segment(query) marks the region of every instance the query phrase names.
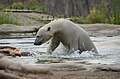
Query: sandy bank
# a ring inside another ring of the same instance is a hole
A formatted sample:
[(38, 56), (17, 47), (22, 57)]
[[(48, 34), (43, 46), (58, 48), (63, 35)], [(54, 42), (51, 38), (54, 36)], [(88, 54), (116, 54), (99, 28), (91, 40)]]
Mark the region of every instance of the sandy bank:
[(0, 79), (120, 79), (120, 64), (109, 65), (97, 64), (90, 64), (74, 63), (60, 63), (48, 64), (44, 64), (34, 65), (18, 63), (18, 62), (7, 59), (1, 56), (0, 61)]

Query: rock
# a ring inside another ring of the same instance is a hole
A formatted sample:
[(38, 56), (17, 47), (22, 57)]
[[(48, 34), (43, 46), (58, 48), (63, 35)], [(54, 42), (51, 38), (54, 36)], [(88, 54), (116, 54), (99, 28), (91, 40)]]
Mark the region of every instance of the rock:
[(103, 65), (105, 66), (100, 66), (95, 69), (97, 69), (103, 71), (107, 71), (110, 72), (108, 71), (115, 72), (120, 72), (120, 65)]
[(30, 54), (30, 52), (23, 52), (19, 49), (14, 47), (6, 46), (0, 46), (0, 53), (1, 53), (7, 56), (13, 56), (13, 57), (17, 56), (21, 57), (22, 56), (29, 56)]
[(30, 56), (30, 52), (21, 52), (21, 56)]
[[(28, 77), (32, 77), (34, 75), (35, 78), (36, 76), (37, 75), (43, 74), (52, 75), (52, 72), (50, 68), (48, 67), (33, 65), (18, 63), (20, 62), (13, 61), (9, 59), (7, 59), (3, 57), (4, 58), (0, 58), (0, 79), (29, 79), (30, 78), (27, 78)], [(27, 77), (25, 78), (25, 75)]]
[(62, 63), (63, 61), (60, 57), (59, 59), (57, 58), (40, 58), (42, 59), (37, 59), (37, 63), (36, 61), (37, 65), (39, 63)]
[(0, 53), (6, 55), (6, 56), (10, 56), (9, 52), (10, 54), (10, 52), (2, 50), (0, 50)]
[(37, 31), (40, 27), (43, 27), (41, 26), (19, 26), (8, 24), (2, 24), (4, 25), (0, 25), (0, 34), (4, 34), (2, 35), (13, 33), (33, 33)]
[(0, 53), (0, 60), (3, 56), (4, 58), (4, 55)]
[(17, 48), (16, 49), (8, 48), (4, 48), (3, 50), (4, 52), (8, 52), (9, 55), (16, 56), (21, 56), (21, 50)]
[(0, 64), (1, 62), (0, 67), (0, 69), (6, 69), (20, 72), (24, 73), (28, 73), (41, 74), (51, 74), (51, 72), (49, 68), (45, 67), (42, 67), (33, 65), (18, 63), (20, 62), (10, 60), (3, 57), (3, 58), (0, 59)]
[(18, 62), (2, 57), (1, 59), (0, 57), (0, 79), (120, 79), (120, 64), (107, 65), (99, 64), (89, 64), (91, 65), (84, 64), (70, 63), (60, 63), (44, 64), (40, 64), (34, 65), (18, 63)]
[(79, 24), (79, 26), (80, 26), (88, 32), (89, 36), (116, 36), (120, 35), (120, 25), (108, 24)]
[(99, 0), (49, 0), (51, 1), (47, 0), (46, 0), (45, 4), (46, 3), (47, 12), (53, 15), (59, 15), (74, 16), (83, 16), (87, 15), (92, 8), (98, 4), (100, 4), (101, 1)]

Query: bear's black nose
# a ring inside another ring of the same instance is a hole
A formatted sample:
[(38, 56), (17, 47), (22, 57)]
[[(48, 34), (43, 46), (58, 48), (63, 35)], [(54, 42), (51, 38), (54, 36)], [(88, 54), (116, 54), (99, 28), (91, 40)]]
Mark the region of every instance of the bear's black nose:
[(34, 45), (38, 45), (38, 43), (34, 43)]
[(37, 43), (35, 41), (34, 45), (41, 45), (41, 42)]
[(36, 43), (33, 44), (36, 45)]

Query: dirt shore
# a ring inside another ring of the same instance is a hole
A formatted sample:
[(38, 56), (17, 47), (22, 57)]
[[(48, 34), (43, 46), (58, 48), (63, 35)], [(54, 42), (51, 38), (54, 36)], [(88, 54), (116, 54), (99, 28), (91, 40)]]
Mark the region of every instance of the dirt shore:
[(0, 60), (0, 79), (120, 79), (120, 64), (107, 65), (103, 64), (86, 64), (78, 63), (80, 64), (76, 63), (61, 63), (45, 64), (34, 65), (24, 64), (18, 63), (18, 62), (6, 59), (3, 57), (1, 57)]

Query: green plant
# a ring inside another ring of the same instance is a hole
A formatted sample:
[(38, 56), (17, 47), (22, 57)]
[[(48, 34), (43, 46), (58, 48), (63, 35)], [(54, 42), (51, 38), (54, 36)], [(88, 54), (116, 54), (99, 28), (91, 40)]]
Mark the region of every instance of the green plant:
[(42, 13), (45, 12), (45, 7), (44, 0), (41, 0), (40, 4), (39, 2), (38, 4), (36, 0), (29, 0), (27, 7), (26, 5), (27, 10), (28, 8), (32, 10), (34, 9), (34, 11), (38, 13)]
[(86, 17), (87, 24), (88, 23), (106, 23), (107, 22), (105, 14), (100, 11), (95, 8), (97, 7), (94, 7)]
[(11, 12), (11, 9), (2, 9), (3, 12)]
[(18, 23), (18, 21), (14, 18), (9, 15), (9, 13), (4, 13), (0, 12), (0, 24), (13, 24), (20, 25), (20, 23)]
[(113, 16), (113, 23), (116, 24), (120, 24), (120, 0), (112, 0), (112, 4)]
[(24, 4), (21, 2), (16, 2), (18, 3), (13, 3), (12, 6), (13, 9), (17, 9), (15, 8), (20, 9), (24, 8)]
[(38, 13), (42, 13), (45, 12), (44, 6), (36, 6), (34, 11)]
[(71, 17), (70, 20), (76, 23), (81, 24), (86, 23), (86, 21), (84, 17)]
[(49, 20), (42, 20), (41, 22), (45, 24), (47, 24), (51, 21)]
[(3, 4), (0, 4), (0, 10), (2, 10), (6, 8)]
[(109, 2), (105, 0), (101, 0), (101, 4), (97, 5), (97, 9), (103, 14), (106, 16), (105, 21), (106, 19), (105, 23), (107, 20), (107, 23), (118, 24), (120, 24), (120, 8), (119, 3), (120, 5), (120, 0), (112, 0)]
[(29, 0), (28, 5), (27, 4), (26, 8), (31, 9), (35, 8), (36, 4), (36, 0)]
[(111, 21), (110, 23), (113, 24), (120, 24), (120, 13), (119, 16), (115, 17), (114, 16), (110, 17)]

